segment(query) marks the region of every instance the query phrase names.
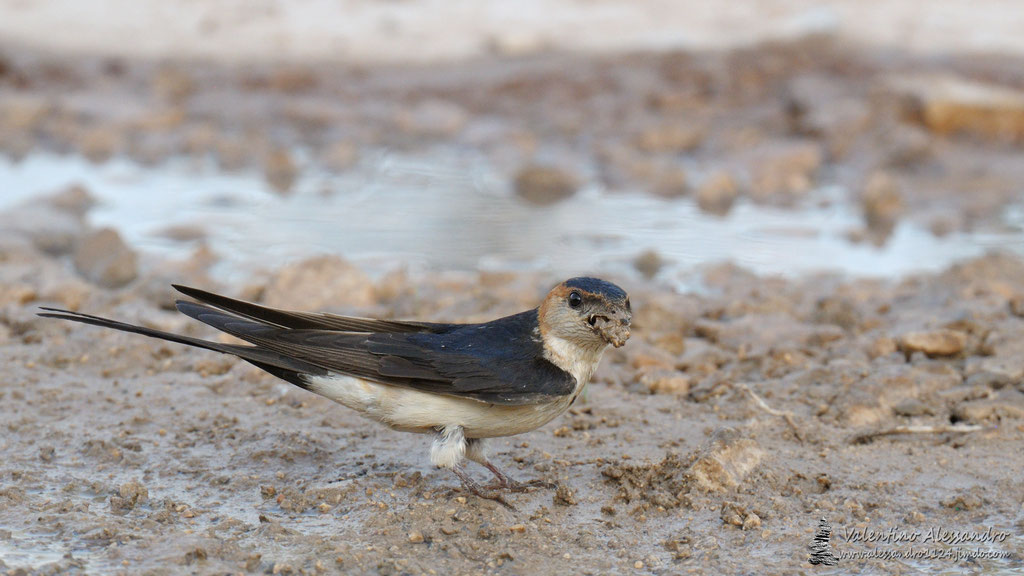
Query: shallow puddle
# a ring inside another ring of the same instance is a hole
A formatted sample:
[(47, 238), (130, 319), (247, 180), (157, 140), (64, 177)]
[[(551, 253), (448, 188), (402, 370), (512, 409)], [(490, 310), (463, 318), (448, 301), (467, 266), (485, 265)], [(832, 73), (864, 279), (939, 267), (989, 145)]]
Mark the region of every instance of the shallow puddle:
[(1024, 210), (1014, 206), (1003, 215), (1008, 232), (953, 233), (941, 238), (909, 220), (900, 223), (883, 247), (849, 240), (850, 232), (863, 227), (859, 209), (844, 199), (848, 194), (836, 187), (820, 188), (794, 209), (761, 206), (741, 200), (725, 218), (705, 214), (690, 197), (666, 199), (640, 192), (614, 192), (590, 187), (554, 206), (533, 206), (517, 198), (483, 158), (454, 151), (425, 157), (380, 151), (343, 175), (306, 171), (289, 195), (277, 195), (257, 171), (225, 173), (208, 162), (180, 159), (156, 166), (144, 166), (122, 159), (96, 165), (79, 156), (36, 154), (18, 162), (0, 159), (0, 208), (80, 182), (101, 201), (89, 216), (95, 225), (116, 227), (133, 247), (171, 257), (185, 257), (203, 237), (221, 258), (215, 273), (224, 279), (243, 278), (254, 270), (326, 252), (343, 256), (372, 273), (402, 265), (426, 269), (499, 270), (556, 269), (566, 274), (608, 269), (628, 274), (637, 255), (652, 249), (666, 263), (658, 274), (670, 281), (678, 280), (696, 265), (729, 260), (760, 274), (795, 276), (824, 271), (860, 276), (898, 277), (913, 272), (941, 270), (953, 262), (997, 248), (1024, 254)]

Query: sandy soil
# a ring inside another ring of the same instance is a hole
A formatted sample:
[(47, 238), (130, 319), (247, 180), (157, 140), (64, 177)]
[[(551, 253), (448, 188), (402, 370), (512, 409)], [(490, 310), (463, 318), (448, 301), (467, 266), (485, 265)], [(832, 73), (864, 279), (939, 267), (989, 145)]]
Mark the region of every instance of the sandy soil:
[[(256, 275), (241, 285), (220, 286), (207, 270), (220, 257), (200, 248), (188, 262), (159, 262), (88, 225), (88, 192), (72, 190), (0, 214), (0, 420), (0, 571), (12, 574), (347, 573), (417, 574), (710, 573), (1016, 573), (1024, 567), (1024, 452), (1024, 259), (997, 252), (936, 274), (887, 280), (853, 280), (827, 276), (790, 280), (761, 277), (725, 263), (702, 268), (695, 293), (680, 294), (639, 274), (611, 279), (628, 288), (636, 312), (634, 337), (625, 348), (608, 353), (584, 401), (548, 427), (498, 444), (497, 459), (519, 477), (558, 481), (563, 489), (511, 496), (517, 511), (462, 494), (453, 478), (428, 466), (428, 439), (395, 433), (231, 359), (127, 335), (38, 319), (38, 306), (56, 305), (191, 334), (209, 335), (172, 310), (171, 282), (191, 283), (279, 306), (431, 320), (482, 320), (530, 308), (559, 277), (556, 273), (392, 273), (375, 280), (339, 258), (321, 258)], [(4, 151), (13, 158), (40, 149), (82, 153), (99, 161), (121, 153), (152, 163), (180, 154), (214, 157), (226, 168), (259, 165), (283, 191), (303, 164), (293, 161), (293, 150), (334, 150), (311, 161), (339, 169), (365, 146), (475, 146), (516, 179), (525, 202), (556, 202), (574, 176), (643, 193), (696, 195), (711, 213), (726, 212), (737, 195), (783, 207), (798, 203), (813, 186), (839, 182), (864, 209), (863, 238), (883, 238), (901, 218), (923, 218), (937, 234), (978, 227), (1005, 228), (1004, 210), (1019, 200), (1021, 66), (1005, 60), (942, 61), (863, 54), (815, 41), (731, 53), (545, 58), (408, 69), (183, 66), (107, 59), (62, 59), (7, 51), (0, 72)], [(1005, 532), (1003, 540), (981, 545), (1006, 557), (968, 560), (843, 560), (835, 569), (807, 564), (808, 549), (821, 517), (831, 522), (836, 553), (871, 550), (842, 536), (848, 529)], [(950, 96), (928, 80), (894, 87), (891, 73), (949, 74), (995, 101)], [(539, 149), (557, 173), (522, 175)], [(704, 187), (704, 175), (720, 171), (735, 185)], [(693, 184), (673, 170), (686, 162)]]

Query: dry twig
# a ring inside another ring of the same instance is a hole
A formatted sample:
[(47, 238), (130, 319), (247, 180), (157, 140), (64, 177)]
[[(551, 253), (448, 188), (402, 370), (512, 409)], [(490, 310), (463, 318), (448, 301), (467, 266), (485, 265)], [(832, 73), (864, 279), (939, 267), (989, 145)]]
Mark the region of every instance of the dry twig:
[(931, 434), (954, 433), (968, 433), (983, 430), (983, 426), (977, 425), (956, 424), (952, 425), (909, 425), (899, 426), (860, 434), (853, 437), (851, 443), (867, 443), (879, 437), (885, 436), (907, 434)]
[(794, 419), (793, 413), (789, 411), (782, 411), (772, 408), (745, 383), (738, 383), (753, 400), (757, 406), (769, 414), (774, 416), (783, 418), (792, 430), (797, 439), (802, 443), (804, 442), (803, 436)]

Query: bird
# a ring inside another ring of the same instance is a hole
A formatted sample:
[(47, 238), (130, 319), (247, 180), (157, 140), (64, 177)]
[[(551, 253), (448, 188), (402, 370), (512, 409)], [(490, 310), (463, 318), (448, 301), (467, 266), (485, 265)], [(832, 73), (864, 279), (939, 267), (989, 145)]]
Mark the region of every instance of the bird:
[[(522, 492), (534, 487), (555, 485), (538, 480), (519, 483), (493, 463), (488, 452), (489, 439), (522, 434), (541, 427), (567, 410), (584, 391), (608, 346), (622, 347), (630, 337), (632, 311), (628, 294), (616, 284), (593, 277), (574, 277), (554, 286), (537, 308), (482, 323), (438, 323), (352, 317), (323, 312), (302, 312), (277, 309), (173, 283), (173, 288), (193, 300), (176, 300), (177, 311), (248, 343), (238, 344), (215, 342), (63, 309), (43, 307), (38, 315), (133, 333), (239, 357), (274, 376), (343, 405), (394, 430), (433, 435), (429, 458), (436, 467), (451, 469), (467, 492), (511, 506), (503, 497), (503, 491)], [(495, 478), (483, 486), (466, 471), (466, 460), (483, 465)]]

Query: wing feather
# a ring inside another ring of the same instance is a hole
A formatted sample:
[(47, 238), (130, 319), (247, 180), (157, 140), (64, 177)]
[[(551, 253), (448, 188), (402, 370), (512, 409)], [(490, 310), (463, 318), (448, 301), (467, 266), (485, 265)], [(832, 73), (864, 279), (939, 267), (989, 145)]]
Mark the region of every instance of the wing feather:
[(185, 314), (266, 350), (313, 365), (330, 372), (354, 376), (385, 384), (407, 387), (442, 394), (467, 397), (486, 402), (515, 405), (542, 403), (571, 393), (577, 384), (573, 377), (543, 358), (541, 345), (533, 332), (536, 321), (536, 310), (478, 325), (467, 325), (447, 333), (394, 332), (386, 333), (363, 333), (316, 329), (289, 329), (239, 317), (204, 304), (178, 301), (178, 309)]
[(281, 310), (227, 297), (200, 289), (179, 285), (171, 285), (179, 292), (221, 310), (264, 324), (281, 328), (326, 330), (364, 333), (391, 332), (403, 333), (408, 332), (443, 333), (451, 330), (458, 325), (409, 321), (383, 320), (344, 316), (327, 313), (315, 313)]

